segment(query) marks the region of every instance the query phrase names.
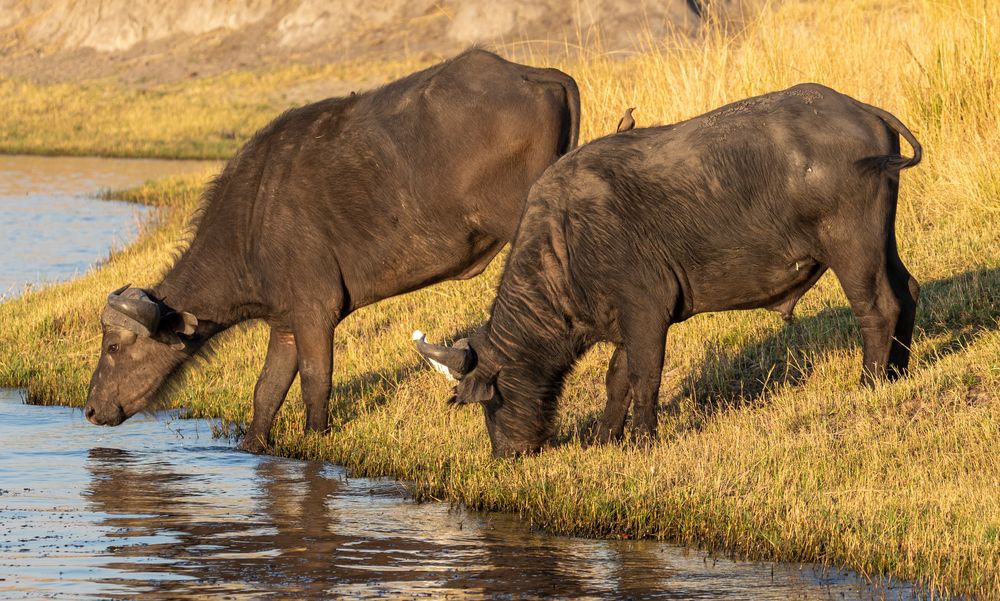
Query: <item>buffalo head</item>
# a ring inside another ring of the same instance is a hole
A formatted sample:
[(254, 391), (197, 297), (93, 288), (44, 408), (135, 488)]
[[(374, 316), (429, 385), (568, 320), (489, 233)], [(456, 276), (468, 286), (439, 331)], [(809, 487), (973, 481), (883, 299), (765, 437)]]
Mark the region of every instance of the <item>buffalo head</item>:
[(199, 321), (192, 314), (174, 310), (145, 290), (126, 285), (110, 294), (101, 316), (103, 336), (101, 354), (90, 384), (85, 412), (87, 419), (97, 425), (116, 426), (146, 407), (159, 391), (165, 382), (200, 345), (197, 339), (191, 338), (195, 333)]
[(534, 382), (539, 378), (530, 369), (512, 364), (501, 365), (494, 357), (500, 355), (492, 352), (489, 344), (481, 333), (458, 341), (451, 347), (427, 343), (423, 334), (417, 330), (413, 336), (418, 350), (436, 369), (457, 382), (453, 395), (448, 402), (456, 405), (479, 404), (483, 407), (486, 425), (495, 458), (538, 452), (548, 437), (554, 413), (545, 409), (553, 406), (555, 402), (544, 402), (545, 396)]

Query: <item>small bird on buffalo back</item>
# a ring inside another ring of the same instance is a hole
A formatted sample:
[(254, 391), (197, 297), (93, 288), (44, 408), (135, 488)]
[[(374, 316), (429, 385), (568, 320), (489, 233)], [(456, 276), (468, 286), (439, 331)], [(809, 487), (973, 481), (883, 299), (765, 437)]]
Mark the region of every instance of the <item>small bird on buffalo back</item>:
[(631, 107), (626, 110), (624, 115), (618, 123), (616, 133), (632, 130), (635, 126), (635, 121), (632, 116), (632, 113), (635, 109), (635, 107)]

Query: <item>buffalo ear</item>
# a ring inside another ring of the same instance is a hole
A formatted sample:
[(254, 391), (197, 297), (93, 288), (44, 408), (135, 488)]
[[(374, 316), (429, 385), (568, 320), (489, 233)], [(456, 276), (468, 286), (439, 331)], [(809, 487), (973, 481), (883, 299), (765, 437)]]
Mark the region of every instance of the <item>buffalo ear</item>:
[(160, 327), (163, 329), (176, 334), (181, 334), (186, 336), (190, 336), (195, 333), (198, 323), (198, 319), (191, 313), (181, 311), (177, 311), (169, 314), (163, 318)]
[(455, 396), (448, 401), (455, 404), (461, 404), (484, 403), (493, 399), (496, 394), (495, 381), (496, 383), (496, 374), (490, 376), (482, 373), (477, 369), (471, 373), (464, 377), (454, 388)]
[(181, 311), (177, 311), (168, 314), (162, 318), (158, 330), (155, 335), (156, 339), (171, 346), (174, 350), (182, 350), (185, 346), (179, 335), (190, 336), (194, 334), (198, 324), (198, 320), (193, 314)]

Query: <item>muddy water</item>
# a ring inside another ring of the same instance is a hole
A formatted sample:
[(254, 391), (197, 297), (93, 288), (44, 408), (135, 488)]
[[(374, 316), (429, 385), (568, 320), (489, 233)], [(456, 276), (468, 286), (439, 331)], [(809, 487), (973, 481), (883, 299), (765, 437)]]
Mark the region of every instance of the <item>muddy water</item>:
[[(904, 586), (874, 586), (848, 572), (804, 566), (733, 561), (650, 541), (604, 541), (551, 536), (533, 531), (512, 517), (469, 513), (440, 504), (416, 504), (408, 500), (405, 486), (395, 481), (352, 478), (336, 465), (247, 455), (212, 437), (209, 422), (177, 419), (172, 413), (135, 417), (116, 429), (92, 427), (75, 408), (27, 406), (18, 391), (0, 390), (0, 598), (172, 598), (230, 597), (590, 599), (909, 599), (914, 592)], [(0, 157), (0, 290), (19, 289), (27, 282), (69, 278), (105, 256), (111, 244), (127, 242), (141, 216), (132, 205), (94, 200), (85, 195), (98, 189), (122, 187), (164, 174), (205, 169), (204, 165), (171, 162)]]
[(203, 172), (213, 165), (195, 161), (134, 160), (52, 157), (0, 156), (0, 296), (9, 296), (21, 292), (25, 286), (66, 279), (80, 273), (107, 256), (109, 249), (122, 247), (136, 235), (144, 210), (134, 204), (104, 201), (94, 198), (94, 193), (102, 189), (116, 189), (141, 183), (145, 180), (183, 172)]

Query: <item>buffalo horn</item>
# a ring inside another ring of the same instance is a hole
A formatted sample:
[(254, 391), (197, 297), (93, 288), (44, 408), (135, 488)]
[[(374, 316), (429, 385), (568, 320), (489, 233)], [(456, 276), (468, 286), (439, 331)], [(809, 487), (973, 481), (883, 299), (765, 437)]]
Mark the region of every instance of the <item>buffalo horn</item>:
[(451, 348), (426, 342), (426, 336), (418, 330), (413, 333), (412, 338), (416, 344), (418, 352), (426, 358), (440, 371), (451, 378), (460, 379), (472, 370), (476, 362), (476, 354), (465, 339), (458, 341), (455, 346)]
[[(146, 293), (140, 289), (132, 289), (126, 292), (128, 285), (108, 295), (108, 307), (118, 313), (128, 318), (140, 327), (136, 333), (149, 336), (156, 331), (160, 318), (160, 307), (150, 299)], [(125, 325), (130, 329), (134, 329)]]

